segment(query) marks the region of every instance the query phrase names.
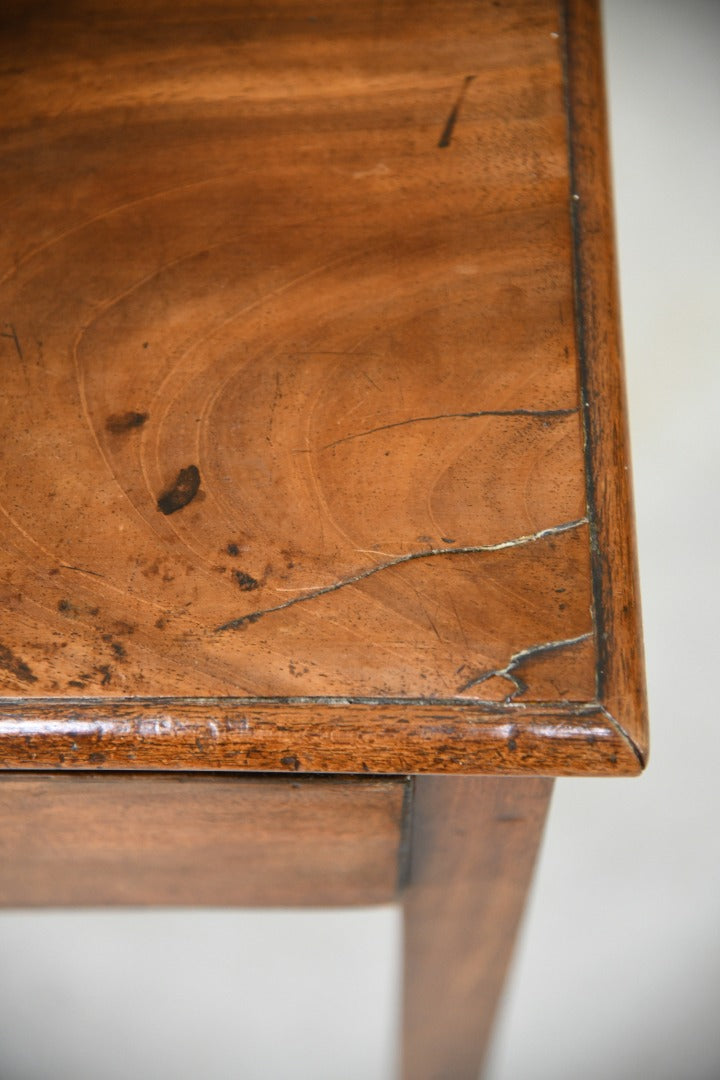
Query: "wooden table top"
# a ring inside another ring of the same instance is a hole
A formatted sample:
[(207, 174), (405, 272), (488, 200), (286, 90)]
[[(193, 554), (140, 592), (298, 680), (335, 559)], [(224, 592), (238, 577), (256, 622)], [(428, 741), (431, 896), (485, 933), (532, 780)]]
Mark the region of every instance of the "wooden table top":
[(3, 474), (1, 495), (0, 757), (7, 768), (194, 768), (332, 772), (636, 772), (645, 761), (646, 733), (618, 339), (597, 14), (592, 3), (387, 0), (362, 5), (333, 0), (189, 0), (31, 5), (10, 0), (4, 14), (7, 61), (0, 76), (3, 222), (0, 254)]

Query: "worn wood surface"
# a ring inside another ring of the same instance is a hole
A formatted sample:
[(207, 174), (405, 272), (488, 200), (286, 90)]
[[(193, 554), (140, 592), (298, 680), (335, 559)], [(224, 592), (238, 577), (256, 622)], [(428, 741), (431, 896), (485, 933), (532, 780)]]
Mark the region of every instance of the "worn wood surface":
[[(366, 771), (634, 772), (642, 766), (645, 743), (619, 380), (598, 53), (591, 4), (575, 3), (568, 20), (550, 0), (520, 0), (511, 6), (453, 0), (347, 5), (334, 0), (171, 4), (166, 0), (30, 5), (9, 0), (2, 19), (12, 61), (0, 72), (3, 224), (0, 267), (5, 454), (0, 502), (0, 757), (10, 768), (59, 767)], [(566, 73), (572, 126), (568, 145)]]
[(394, 900), (403, 867), (401, 863), (404, 794), (408, 782), (401, 779), (308, 778), (200, 775), (78, 774), (0, 774), (0, 906), (155, 905), (280, 906), (369, 904)]
[(405, 942), (403, 1076), (406, 1080), (477, 1080), (533, 869), (552, 787), (552, 780), (490, 777), (420, 777), (415, 780), (410, 883), (404, 898)]

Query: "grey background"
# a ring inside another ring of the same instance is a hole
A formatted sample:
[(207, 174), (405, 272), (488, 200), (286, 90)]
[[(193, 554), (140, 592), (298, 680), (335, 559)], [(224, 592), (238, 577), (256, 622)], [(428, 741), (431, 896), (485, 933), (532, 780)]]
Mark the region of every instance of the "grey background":
[[(532, 899), (494, 1047), (488, 1080), (716, 1080), (720, 1075), (720, 723), (714, 699), (720, 644), (717, 624), (720, 431), (720, 138), (720, 2), (606, 0), (606, 36), (621, 276), (653, 740), (651, 767), (641, 780), (559, 781)], [(301, 913), (207, 912), (13, 912), (0, 915), (0, 1080), (127, 1080), (391, 1080), (399, 940), (397, 910), (382, 908), (371, 912)]]

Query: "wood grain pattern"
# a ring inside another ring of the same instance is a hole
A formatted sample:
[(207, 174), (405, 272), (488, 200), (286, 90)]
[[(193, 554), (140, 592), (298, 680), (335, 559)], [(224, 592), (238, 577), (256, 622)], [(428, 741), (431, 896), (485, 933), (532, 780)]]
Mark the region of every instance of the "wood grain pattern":
[(210, 775), (0, 774), (0, 906), (182, 905), (280, 906), (368, 904), (393, 901), (397, 890), (406, 781), (399, 779), (221, 777)]
[[(605, 301), (610, 243), (591, 252), (596, 218), (577, 217), (574, 240), (570, 181), (608, 230), (607, 179), (579, 150), (570, 159), (561, 12), (550, 2), (9, 4), (4, 14), (17, 65), (1, 74), (4, 228), (0, 253), (4, 426), (10, 448), (1, 496), (0, 746), (7, 767), (303, 769), (329, 771), (637, 772), (643, 762), (642, 682), (628, 645), (637, 638), (622, 448), (603, 449), (622, 420), (615, 352), (609, 376), (602, 336), (616, 324)], [(598, 50), (584, 28), (593, 13), (580, 3), (568, 21), (568, 68), (572, 123), (586, 130), (594, 103), (579, 50)]]
[(487, 777), (422, 777), (415, 780), (412, 855), (410, 884), (403, 901), (405, 925), (404, 1077), (408, 1080), (476, 1080), (487, 1042), (529, 885), (552, 788), (552, 780)]

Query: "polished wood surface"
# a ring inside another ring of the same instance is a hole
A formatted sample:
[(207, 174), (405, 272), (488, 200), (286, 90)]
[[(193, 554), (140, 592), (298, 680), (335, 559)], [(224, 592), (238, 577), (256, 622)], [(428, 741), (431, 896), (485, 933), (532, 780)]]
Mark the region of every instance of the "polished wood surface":
[(5, 456), (1, 508), (0, 757), (9, 768), (190, 768), (333, 772), (636, 772), (645, 760), (644, 721), (618, 367), (602, 113), (596, 115), (599, 59), (591, 5), (522, 0), (510, 7), (467, 0), (390, 0), (378, 5), (280, 0), (259, 4), (142, 2), (31, 5), (10, 0), (2, 18), (13, 61), (0, 73), (3, 228), (0, 265)]
[(551, 779), (482, 777), (420, 777), (415, 780), (410, 884), (404, 898), (405, 942), (403, 1080), (477, 1080), (534, 866), (552, 787)]
[(632, 491), (615, 254), (600, 13), (598, 5), (588, 0), (573, 0), (566, 5), (567, 59), (569, 120), (571, 127), (571, 180), (578, 304), (578, 338), (582, 380), (589, 505), (591, 510), (595, 626), (598, 646), (597, 692), (610, 721), (621, 727), (643, 764), (648, 760), (648, 733)]
[(373, 904), (392, 901), (405, 871), (403, 836), (407, 782), (401, 779), (297, 778), (247, 776), (115, 774), (0, 774), (0, 906), (188, 905), (241, 906), (281, 906)]

